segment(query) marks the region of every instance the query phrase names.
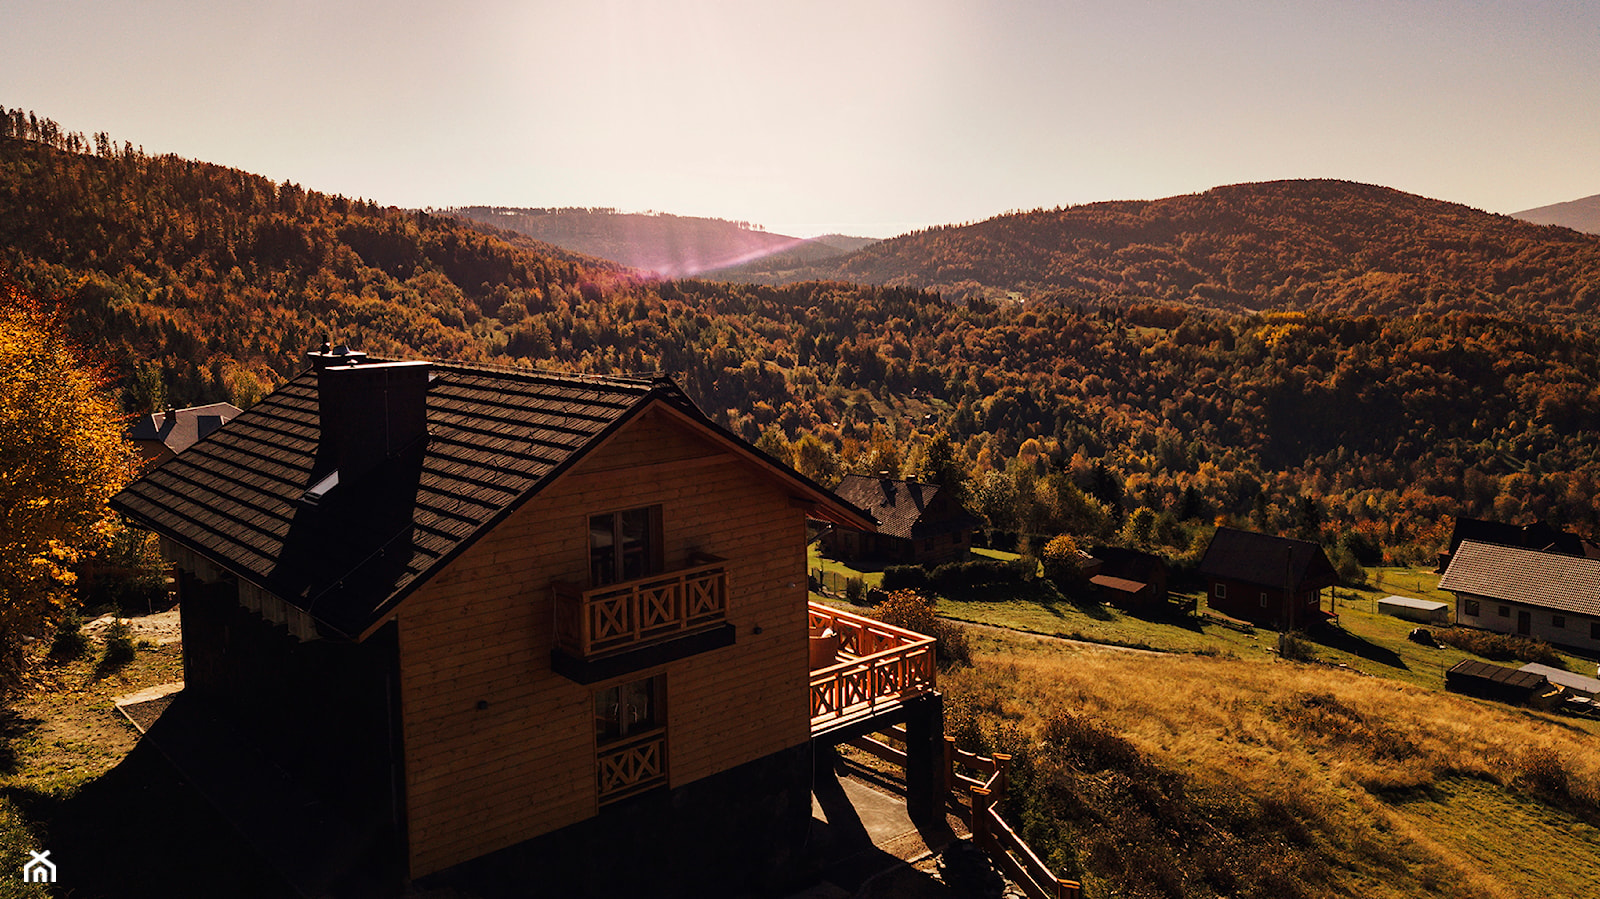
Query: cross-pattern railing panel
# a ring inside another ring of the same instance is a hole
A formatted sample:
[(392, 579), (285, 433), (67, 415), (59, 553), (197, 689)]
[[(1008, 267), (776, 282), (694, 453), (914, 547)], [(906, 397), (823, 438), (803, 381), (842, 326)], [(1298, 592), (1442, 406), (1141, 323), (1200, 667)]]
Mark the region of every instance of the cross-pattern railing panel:
[(617, 800), (665, 782), (666, 778), (666, 736), (664, 730), (658, 729), (627, 740), (619, 744), (601, 747), (597, 755), (598, 795), (601, 804)]
[(563, 582), (553, 583), (556, 644), (562, 651), (580, 658), (594, 658), (726, 621), (728, 596), (726, 564), (720, 559), (674, 571), (589, 589)]

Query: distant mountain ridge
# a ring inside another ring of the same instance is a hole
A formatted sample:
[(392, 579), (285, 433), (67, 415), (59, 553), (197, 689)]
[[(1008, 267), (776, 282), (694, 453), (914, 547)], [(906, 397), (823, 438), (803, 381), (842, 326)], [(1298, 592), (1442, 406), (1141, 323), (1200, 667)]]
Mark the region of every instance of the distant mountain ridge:
[(1592, 234), (1600, 234), (1600, 194), (1581, 199), (1544, 206), (1512, 213), (1514, 218), (1542, 225), (1555, 225)]
[(664, 277), (685, 277), (776, 256), (796, 265), (821, 263), (860, 249), (874, 241), (840, 235), (805, 239), (770, 233), (743, 222), (657, 213), (622, 213), (606, 208), (528, 208), (485, 206), (470, 206), (443, 210), (446, 215), (520, 234), (586, 255), (599, 257)]
[(956, 298), (1056, 295), (1179, 303), (1233, 311), (1288, 309), (1400, 314), (1466, 311), (1545, 319), (1600, 312), (1600, 238), (1552, 231), (1519, 220), (1377, 186), (1329, 179), (1240, 184), (1156, 201), (1117, 201), (1004, 215), (970, 225), (937, 227), (883, 241), (841, 259), (783, 269), (752, 264), (719, 275), (773, 283), (820, 279), (937, 289)]

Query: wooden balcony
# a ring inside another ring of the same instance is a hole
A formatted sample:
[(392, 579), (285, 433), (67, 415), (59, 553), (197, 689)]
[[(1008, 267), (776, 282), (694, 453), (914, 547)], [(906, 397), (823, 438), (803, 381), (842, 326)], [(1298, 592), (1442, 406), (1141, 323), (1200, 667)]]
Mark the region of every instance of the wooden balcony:
[(935, 638), (815, 603), (809, 603), (809, 617), (812, 635), (830, 628), (839, 640), (831, 654), (832, 660), (813, 660), (810, 682), (811, 729), (814, 737), (899, 707), (905, 701), (933, 691), (936, 681)]
[(721, 625), (726, 621), (728, 594), (725, 560), (696, 553), (687, 568), (588, 589), (566, 582), (553, 583), (556, 649), (576, 659), (589, 660), (609, 656)]

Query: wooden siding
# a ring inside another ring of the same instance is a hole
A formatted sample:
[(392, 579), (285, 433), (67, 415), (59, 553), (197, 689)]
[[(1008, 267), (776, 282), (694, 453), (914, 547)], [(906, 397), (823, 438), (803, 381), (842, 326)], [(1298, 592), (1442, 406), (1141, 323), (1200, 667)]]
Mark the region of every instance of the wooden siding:
[(591, 513), (662, 504), (665, 564), (680, 566), (692, 551), (711, 552), (728, 560), (729, 622), (737, 628), (735, 644), (618, 679), (665, 673), (669, 786), (677, 787), (803, 743), (810, 737), (806, 704), (806, 601), (803, 518), (776, 481), (662, 414), (651, 412), (623, 429), (466, 552), (399, 610), (410, 867), (414, 878), (580, 821), (598, 813), (592, 690), (551, 671), (553, 580), (587, 582), (587, 516)]
[[(1258, 625), (1276, 627), (1284, 610), (1284, 591), (1282, 587), (1273, 587), (1237, 580), (1212, 577), (1208, 580), (1207, 607), (1230, 616), (1252, 622)], [(1293, 624), (1296, 629), (1303, 629), (1320, 620), (1321, 595), (1320, 591), (1304, 591), (1297, 595)], [(1216, 588), (1219, 583), (1225, 588), (1225, 596), (1218, 599)], [(1263, 594), (1267, 595), (1264, 606), (1261, 599)]]

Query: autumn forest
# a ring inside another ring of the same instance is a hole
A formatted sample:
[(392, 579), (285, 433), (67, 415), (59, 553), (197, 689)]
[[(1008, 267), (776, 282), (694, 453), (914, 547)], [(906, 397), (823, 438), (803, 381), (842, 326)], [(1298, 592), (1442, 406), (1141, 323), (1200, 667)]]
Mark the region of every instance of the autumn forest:
[(1600, 348), (1592, 319), (1600, 299), (1600, 238), (1523, 223), (1385, 189), (1330, 181), (1243, 185), (1174, 200), (1024, 213), (874, 244), (798, 281), (750, 266), (747, 280), (663, 280), (481, 224), (320, 193), (224, 167), (144, 152), (104, 135), (63, 134), (53, 123), (14, 109), (0, 117), (0, 267), (26, 294), (58, 307), (73, 336), (108, 367), (126, 413), (223, 400), (246, 406), (302, 367), (304, 351), (328, 338), (379, 355), (410, 355), (598, 373), (669, 372), (718, 421), (825, 483), (849, 471), (916, 471), (958, 484), (1002, 541), (1063, 534), (1161, 547), (1180, 560), (1219, 522), (1323, 539), (1341, 567), (1431, 559), (1458, 515), (1522, 522), (1540, 517), (1594, 536), (1600, 475)]

